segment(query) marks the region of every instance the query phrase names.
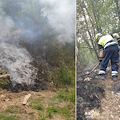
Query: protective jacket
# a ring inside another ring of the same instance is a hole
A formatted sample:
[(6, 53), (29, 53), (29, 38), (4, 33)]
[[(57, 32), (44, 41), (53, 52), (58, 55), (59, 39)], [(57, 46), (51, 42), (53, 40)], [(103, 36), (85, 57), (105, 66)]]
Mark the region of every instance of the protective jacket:
[(105, 75), (105, 73), (109, 60), (111, 60), (111, 64), (112, 74), (111, 72), (112, 77), (117, 77), (118, 73), (118, 67), (117, 63), (119, 62), (119, 51), (117, 42), (114, 40), (112, 35), (104, 35), (106, 36), (102, 36), (99, 41), (98, 44), (99, 50), (103, 49), (104, 51), (103, 60), (102, 60), (100, 69), (99, 74), (101, 75)]
[(106, 36), (102, 36), (99, 41), (98, 44), (99, 50), (102, 49), (106, 50), (104, 51), (114, 50), (118, 50), (118, 46), (116, 41), (114, 40), (112, 35), (104, 35)]

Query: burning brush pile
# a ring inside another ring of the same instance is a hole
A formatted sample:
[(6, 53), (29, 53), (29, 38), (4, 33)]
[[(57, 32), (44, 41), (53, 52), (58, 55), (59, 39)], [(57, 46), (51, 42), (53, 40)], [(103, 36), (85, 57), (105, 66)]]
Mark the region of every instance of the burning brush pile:
[(4, 42), (0, 44), (0, 66), (1, 70), (6, 70), (7, 72), (8, 77), (10, 81), (9, 84), (5, 85), (4, 88), (8, 90), (10, 90), (14, 92), (18, 92), (20, 90), (37, 90), (39, 88), (44, 89), (42, 83), (41, 84), (36, 82), (37, 78), (37, 71), (38, 71), (36, 67), (31, 63), (33, 63), (33, 59), (26, 49), (23, 48), (19, 46), (15, 46), (14, 44), (11, 44)]

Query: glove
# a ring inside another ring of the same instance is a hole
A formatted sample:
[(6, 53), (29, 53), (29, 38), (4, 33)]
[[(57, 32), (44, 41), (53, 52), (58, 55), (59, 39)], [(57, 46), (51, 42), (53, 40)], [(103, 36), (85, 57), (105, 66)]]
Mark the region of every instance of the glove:
[(120, 38), (117, 38), (118, 44), (120, 47)]
[(99, 57), (99, 62), (101, 63), (103, 58), (104, 57)]

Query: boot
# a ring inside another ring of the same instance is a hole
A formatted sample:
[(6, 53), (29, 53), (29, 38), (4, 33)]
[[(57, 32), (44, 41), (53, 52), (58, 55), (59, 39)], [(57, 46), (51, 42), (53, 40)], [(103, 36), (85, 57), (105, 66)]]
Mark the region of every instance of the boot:
[(97, 76), (95, 76), (95, 79), (105, 80), (105, 76), (101, 75)]
[(117, 82), (117, 77), (113, 77), (113, 81), (116, 82)]

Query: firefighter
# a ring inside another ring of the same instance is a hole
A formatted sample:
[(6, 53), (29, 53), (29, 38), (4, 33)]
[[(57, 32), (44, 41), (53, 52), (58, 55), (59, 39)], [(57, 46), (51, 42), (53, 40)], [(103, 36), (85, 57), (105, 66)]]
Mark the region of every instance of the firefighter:
[[(105, 73), (109, 60), (111, 60), (111, 75), (113, 79), (114, 83), (115, 82), (117, 81), (118, 73), (118, 69), (119, 55), (119, 51), (118, 44), (120, 47), (120, 35), (119, 37), (118, 33), (114, 33), (111, 35), (107, 35), (103, 36), (101, 33), (97, 33), (99, 34), (96, 34), (95, 39), (96, 42), (97, 40), (99, 51), (99, 60), (101, 67), (100, 65), (99, 76), (96, 76), (96, 79), (99, 79), (104, 80), (105, 78)], [(116, 38), (117, 40), (117, 42), (113, 39)]]

